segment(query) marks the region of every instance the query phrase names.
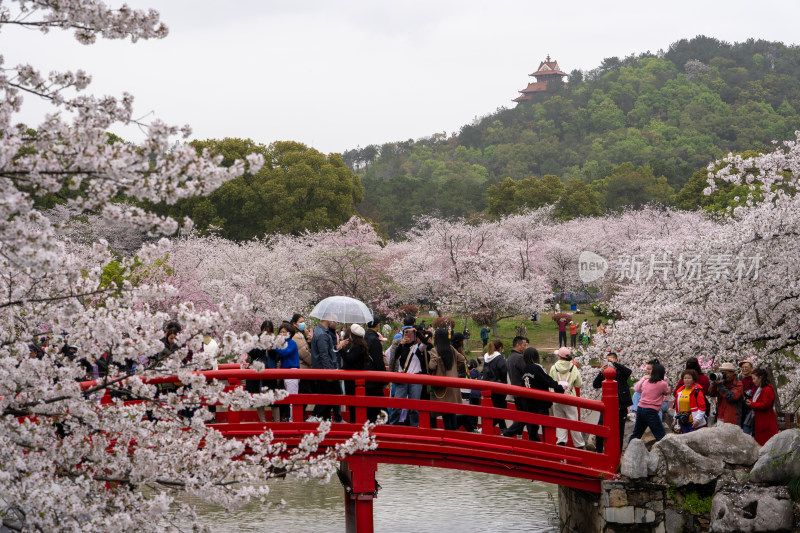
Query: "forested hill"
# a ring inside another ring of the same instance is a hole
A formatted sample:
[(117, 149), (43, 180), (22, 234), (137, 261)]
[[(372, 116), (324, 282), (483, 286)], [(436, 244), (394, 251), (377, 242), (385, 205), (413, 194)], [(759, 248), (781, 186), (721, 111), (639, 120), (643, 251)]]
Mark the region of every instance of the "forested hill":
[[(773, 140), (788, 140), (800, 126), (800, 48), (776, 42), (758, 41), (730, 44), (703, 36), (674, 43), (664, 53), (605, 59), (599, 67), (588, 72), (573, 70), (564, 86), (549, 86), (547, 93), (534, 93), (533, 99), (498, 111), (462, 127), (457, 135), (434, 134), (430, 137), (345, 151), (342, 160), (360, 175), (366, 199), (358, 206), (359, 212), (377, 222), (386, 233), (395, 235), (409, 227), (416, 215), (467, 216), (484, 211), (496, 215), (569, 196), (573, 202), (561, 205), (564, 216), (656, 201), (670, 203), (694, 173), (730, 151), (767, 150)], [(509, 87), (509, 99), (519, 87)], [(519, 86), (527, 80), (522, 72)]]

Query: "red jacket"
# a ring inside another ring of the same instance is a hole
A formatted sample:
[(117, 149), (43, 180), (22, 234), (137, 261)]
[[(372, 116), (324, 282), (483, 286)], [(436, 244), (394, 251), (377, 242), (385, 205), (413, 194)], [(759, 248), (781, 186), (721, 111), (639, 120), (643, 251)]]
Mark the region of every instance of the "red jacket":
[(737, 425), (741, 425), (741, 418), (743, 389), (742, 384), (738, 379), (734, 378), (731, 383), (726, 382), (722, 384), (731, 397), (730, 401), (727, 397), (727, 394), (722, 394), (717, 392), (722, 380), (718, 380), (711, 384), (709, 394), (712, 397), (718, 397), (717, 412), (717, 419), (725, 422)]
[(768, 385), (763, 387), (757, 401), (752, 401), (750, 407), (753, 411), (754, 415), (754, 438), (762, 446), (773, 436), (778, 433), (777, 421), (774, 406), (775, 394), (772, 385)]
[[(699, 413), (701, 419), (705, 420), (706, 402), (702, 388), (698, 384), (694, 384), (691, 391), (693, 391), (690, 395), (690, 408), (693, 419), (697, 419)], [(675, 394), (675, 398), (674, 407), (676, 414), (679, 412), (679, 396), (685, 387), (681, 383)], [(706, 425), (705, 421), (701, 426), (701, 427)]]

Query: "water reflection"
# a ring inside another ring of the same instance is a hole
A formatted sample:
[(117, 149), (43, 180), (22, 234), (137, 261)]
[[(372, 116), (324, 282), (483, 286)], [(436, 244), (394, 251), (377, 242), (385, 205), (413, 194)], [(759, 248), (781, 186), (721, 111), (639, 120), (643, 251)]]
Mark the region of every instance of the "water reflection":
[[(374, 504), (375, 530), (379, 532), (410, 531), (417, 533), (442, 533), (452, 531), (462, 533), (497, 532), (556, 532), (551, 520), (555, 512), (557, 486), (486, 474), (435, 468), (424, 468), (402, 465), (379, 465), (377, 478), (382, 488)], [(291, 479), (277, 480), (271, 485), (271, 500), (285, 499), (287, 506), (281, 510), (268, 509), (256, 502), (229, 514), (217, 508), (187, 499), (183, 500), (197, 505), (198, 518), (216, 532), (258, 532), (269, 531), (298, 533), (310, 531), (340, 533), (344, 531), (343, 489), (335, 476), (329, 484), (301, 483)]]

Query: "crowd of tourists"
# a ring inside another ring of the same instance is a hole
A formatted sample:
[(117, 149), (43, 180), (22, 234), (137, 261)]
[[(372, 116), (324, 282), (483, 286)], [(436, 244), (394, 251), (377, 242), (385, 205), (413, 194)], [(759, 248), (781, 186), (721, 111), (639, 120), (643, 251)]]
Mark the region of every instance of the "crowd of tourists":
[[(467, 357), (466, 334), (416, 323), (416, 318), (406, 318), (385, 351), (384, 346), (392, 332), (391, 326), (375, 321), (340, 328), (335, 315), (324, 316), (313, 329), (307, 327), (305, 316), (297, 313), (277, 326), (268, 319), (261, 324), (259, 345), (247, 354), (247, 364), (280, 369), (366, 370), (465, 378), (487, 381), (575, 396), (583, 384), (580, 372), (565, 341), (554, 354), (557, 359), (548, 372), (541, 364), (539, 351), (530, 345), (523, 322), (517, 328), (507, 358), (502, 340), (488, 340), (488, 327), (480, 330), (485, 353), (477, 358)], [(669, 383), (664, 366), (656, 359), (648, 361), (631, 394), (629, 383), (633, 370), (621, 362), (618, 353), (608, 352), (591, 386), (601, 388), (606, 367), (615, 367), (619, 402), (619, 442), (622, 450), (626, 420), (633, 418), (634, 425), (630, 439), (641, 439), (648, 427), (657, 441), (665, 437), (663, 415), (673, 408), (673, 431), (686, 434), (716, 423), (735, 423), (762, 445), (778, 431), (775, 410), (776, 393), (769, 371), (745, 360), (736, 365), (728, 361), (706, 375), (696, 357), (688, 358), (674, 385)], [(388, 386), (392, 397), (399, 398), (480, 405), (481, 390), (450, 387), (426, 387), (421, 384), (366, 381), (365, 395), (383, 397)], [(246, 380), (245, 387), (250, 394), (283, 388), (290, 394), (355, 395), (354, 381), (284, 379), (280, 380)], [(578, 421), (577, 407), (515, 395), (513, 401), (517, 411), (564, 418)], [(107, 375), (110, 363), (107, 353), (95, 358), (84, 357), (64, 334), (62, 354), (77, 361), (86, 372), (82, 379), (98, 379)], [(141, 356), (116, 366), (133, 373), (138, 366), (148, 366), (178, 349), (176, 339), (182, 328), (178, 322), (168, 322), (164, 328), (162, 352), (150, 357)], [(444, 429), (478, 431), (478, 417), (433, 411), (429, 414), (433, 428), (440, 416)], [(531, 441), (544, 441), (544, 426), (516, 421), (508, 427), (504, 419), (492, 420), (505, 437), (520, 437), (526, 428)], [(339, 403), (333, 397), (329, 404), (315, 404), (310, 421), (344, 421)], [(408, 409), (387, 409), (386, 424), (419, 426), (419, 410)], [(575, 448), (584, 449), (587, 444), (581, 432), (555, 429), (556, 444), (566, 446), (570, 437)], [(272, 421), (292, 421), (292, 413), (288, 405), (272, 406)], [(507, 409), (508, 396), (502, 393), (491, 393), (492, 407)], [(215, 354), (219, 346), (206, 334), (201, 350)], [(381, 407), (367, 407), (367, 418), (373, 422), (379, 421)], [(42, 347), (31, 344), (30, 357), (43, 357)], [(574, 346), (578, 328), (559, 320), (559, 325), (569, 326)], [(596, 452), (604, 452), (604, 438), (596, 438)], [(256, 409), (260, 422), (266, 422), (264, 407)], [(592, 330), (587, 320), (580, 329)]]
[(622, 427), (629, 412), (633, 413), (635, 424), (629, 440), (641, 438), (648, 427), (657, 441), (666, 435), (662, 417), (671, 407), (674, 411), (673, 430), (677, 433), (688, 433), (705, 428), (712, 424), (728, 423), (737, 425), (761, 445), (778, 432), (775, 408), (776, 392), (768, 369), (754, 367), (750, 360), (739, 361), (738, 367), (731, 362), (722, 363), (717, 371), (705, 375), (697, 357), (689, 357), (674, 386), (670, 385), (663, 365), (656, 358), (647, 362), (644, 375), (634, 384), (634, 396), (630, 397), (627, 380), (632, 373), (630, 369), (619, 362), (617, 354), (610, 353), (594, 384), (596, 388), (600, 387), (602, 371), (608, 364), (615, 367), (620, 385), (620, 419)]

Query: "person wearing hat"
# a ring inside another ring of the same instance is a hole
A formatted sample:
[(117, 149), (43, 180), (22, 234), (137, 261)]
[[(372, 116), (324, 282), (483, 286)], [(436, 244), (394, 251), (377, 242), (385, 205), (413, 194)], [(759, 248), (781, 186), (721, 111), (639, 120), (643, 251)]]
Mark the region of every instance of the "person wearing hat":
[(742, 418), (743, 392), (743, 385), (737, 378), (737, 374), (738, 370), (733, 363), (727, 362), (718, 367), (722, 376), (714, 376), (709, 392), (709, 396), (718, 398), (717, 411), (717, 417), (718, 423), (724, 422), (734, 424), (741, 426)]
[[(574, 396), (576, 395), (576, 389), (582, 387), (582, 379), (579, 370), (573, 365), (571, 353), (569, 347), (563, 346), (553, 353), (559, 358), (550, 370), (550, 377), (557, 381), (560, 386), (564, 389), (564, 393)], [(578, 420), (578, 411), (576, 406), (570, 406), (557, 403), (553, 403), (553, 416), (564, 418), (570, 420)], [(584, 449), (585, 445), (583, 434), (579, 431), (570, 431), (574, 446), (579, 449)], [(562, 446), (566, 446), (567, 440), (567, 430), (562, 428), (556, 428), (557, 444)]]
[[(341, 346), (342, 370), (368, 370), (368, 365), (369, 357), (368, 346), (365, 340), (365, 330), (360, 324), (352, 324), (349, 329), (350, 336), (343, 341)], [(351, 380), (344, 380), (345, 395), (355, 396), (355, 381)], [(349, 408), (349, 422), (355, 423), (355, 414), (353, 408)]]
[[(424, 341), (422, 329), (418, 329), (413, 326), (404, 326), (400, 343), (393, 352), (390, 370), (396, 371), (408, 374), (428, 374), (428, 358), (427, 345)], [(405, 383), (396, 383), (392, 397), (420, 400), (422, 396), (423, 390), (423, 384)], [(413, 427), (419, 427), (419, 410), (392, 409), (387, 424), (396, 425), (403, 423), (403, 412), (407, 411), (408, 424)]]
[[(367, 329), (364, 336), (368, 349), (367, 354), (368, 361), (366, 366), (366, 370), (373, 371), (386, 371), (386, 366), (384, 360), (381, 338), (379, 332), (380, 320), (373, 320), (367, 324)], [(383, 397), (383, 391), (387, 385), (387, 382), (371, 381), (366, 381), (365, 386), (366, 396)], [(380, 408), (374, 407), (367, 407), (367, 417), (370, 422), (375, 422), (380, 412)]]

